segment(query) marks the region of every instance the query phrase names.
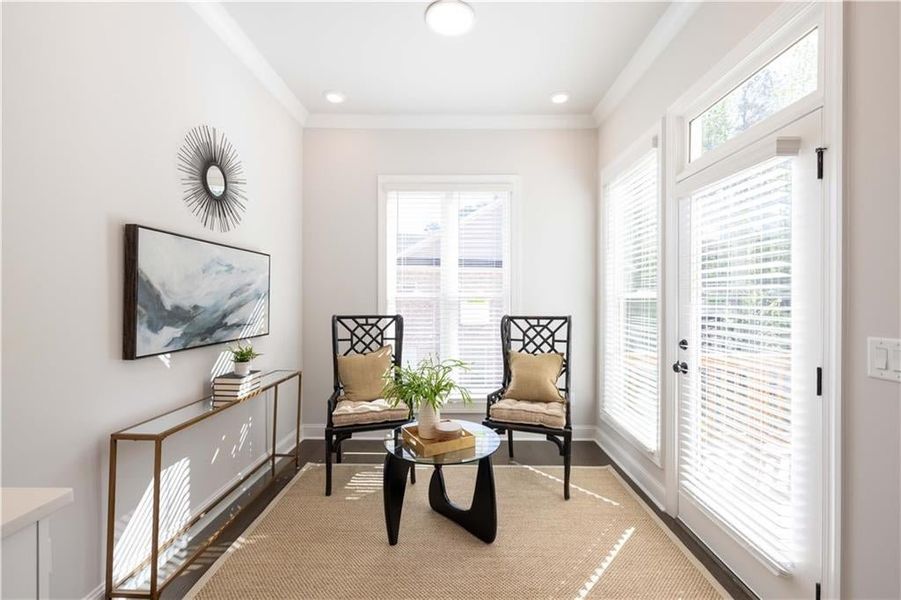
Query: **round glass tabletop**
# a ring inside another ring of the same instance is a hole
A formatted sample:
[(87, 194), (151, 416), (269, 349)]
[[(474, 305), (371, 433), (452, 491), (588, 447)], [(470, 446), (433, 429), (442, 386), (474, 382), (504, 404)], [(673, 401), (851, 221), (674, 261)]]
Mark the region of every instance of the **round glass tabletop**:
[(386, 437), (384, 444), (387, 452), (400, 459), (414, 463), (432, 465), (450, 465), (474, 462), (491, 455), (497, 450), (500, 444), (500, 437), (492, 430), (477, 423), (460, 420), (455, 420), (468, 432), (475, 437), (475, 446), (468, 448), (427, 457), (417, 455), (414, 449), (404, 444), (400, 427), (396, 428)]

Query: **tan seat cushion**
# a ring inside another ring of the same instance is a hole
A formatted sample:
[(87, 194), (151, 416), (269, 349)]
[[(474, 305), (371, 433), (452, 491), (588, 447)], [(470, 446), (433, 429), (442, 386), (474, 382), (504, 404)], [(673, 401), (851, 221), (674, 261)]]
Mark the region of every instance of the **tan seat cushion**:
[(538, 425), (561, 429), (565, 427), (565, 404), (560, 402), (528, 401), (522, 401), (510, 398), (503, 398), (490, 407), (490, 416), (492, 420), (505, 422)]
[(373, 352), (337, 357), (339, 379), (343, 387), (345, 399), (356, 402), (363, 401), (371, 401), (382, 397), (385, 384), (384, 377), (391, 367), (392, 361), (392, 348), (387, 345)]
[(390, 406), (385, 400), (380, 398), (370, 401), (352, 401), (342, 397), (338, 401), (332, 415), (332, 421), (335, 426), (356, 425), (381, 422), (406, 420), (409, 415), (409, 407), (401, 402), (395, 407)]
[(564, 402), (564, 398), (559, 391), (556, 384), (561, 372), (563, 364), (563, 356), (558, 353), (547, 353), (533, 354), (517, 352), (509, 352), (509, 358), (511, 377), (511, 381), (504, 395), (505, 398), (513, 398), (524, 401), (539, 402)]

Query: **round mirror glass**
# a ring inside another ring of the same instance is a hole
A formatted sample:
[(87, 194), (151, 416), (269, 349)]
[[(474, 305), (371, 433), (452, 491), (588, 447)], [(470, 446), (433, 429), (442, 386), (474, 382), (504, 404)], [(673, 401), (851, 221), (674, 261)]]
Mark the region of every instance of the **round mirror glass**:
[(221, 197), (224, 193), (226, 186), (225, 176), (221, 168), (215, 164), (211, 164), (207, 169), (205, 175), (206, 186), (210, 193), (216, 198)]

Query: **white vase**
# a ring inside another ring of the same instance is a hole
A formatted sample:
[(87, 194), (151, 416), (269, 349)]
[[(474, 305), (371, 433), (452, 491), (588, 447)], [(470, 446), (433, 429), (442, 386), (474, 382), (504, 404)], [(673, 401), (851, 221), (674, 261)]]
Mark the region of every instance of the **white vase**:
[(248, 361), (246, 362), (234, 362), (234, 371), (237, 375), (242, 376), (246, 376), (250, 374), (252, 362)]
[(434, 426), (440, 421), (440, 411), (425, 403), (421, 403), (418, 418), (418, 429), (420, 437), (427, 439), (433, 439), (438, 436)]

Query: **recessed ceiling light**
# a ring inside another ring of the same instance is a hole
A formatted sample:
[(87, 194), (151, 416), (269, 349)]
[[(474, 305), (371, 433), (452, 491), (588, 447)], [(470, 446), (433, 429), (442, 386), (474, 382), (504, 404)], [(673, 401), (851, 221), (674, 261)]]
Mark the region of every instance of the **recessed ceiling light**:
[(428, 26), (435, 32), (442, 35), (451, 36), (461, 35), (467, 32), (472, 28), (475, 16), (473, 8), (461, 0), (436, 0), (427, 7), (425, 14), (425, 19)]
[(561, 104), (566, 103), (569, 99), (569, 94), (565, 92), (557, 92), (552, 95), (551, 98), (552, 103), (557, 104)]
[(328, 91), (324, 93), (325, 99), (329, 102), (334, 104), (338, 104), (342, 103), (347, 99), (343, 93), (336, 91)]

